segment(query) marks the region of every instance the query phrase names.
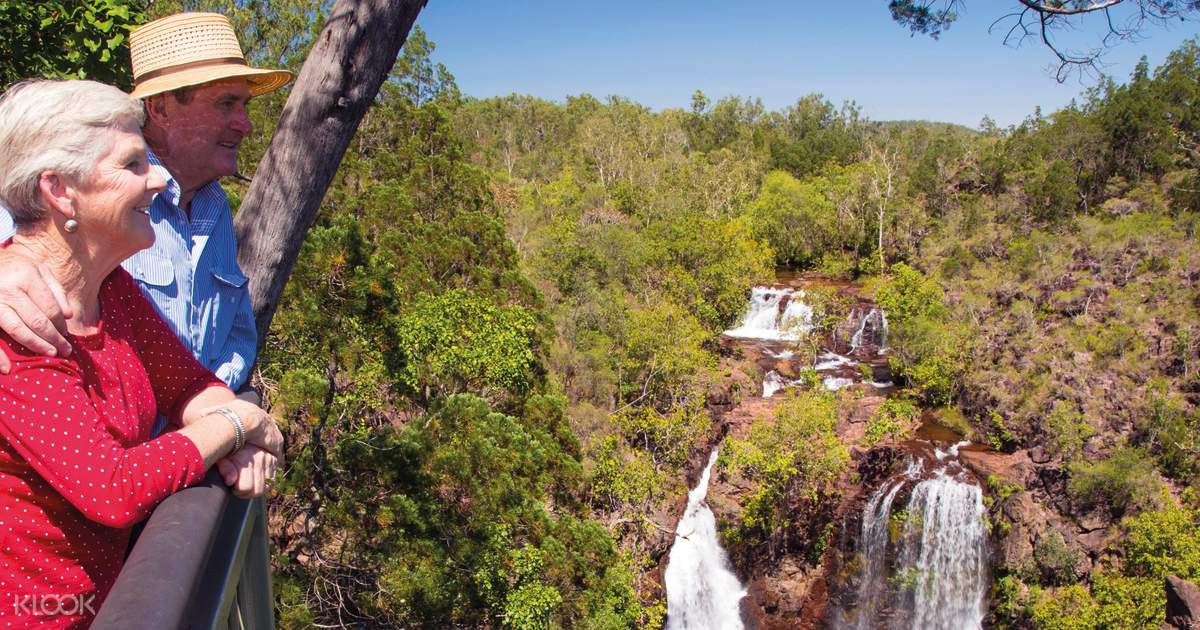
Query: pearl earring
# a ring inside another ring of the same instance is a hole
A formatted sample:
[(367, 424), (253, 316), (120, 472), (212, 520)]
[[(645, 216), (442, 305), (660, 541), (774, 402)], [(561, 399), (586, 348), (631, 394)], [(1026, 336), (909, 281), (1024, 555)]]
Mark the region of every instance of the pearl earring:
[(79, 222), (74, 218), (69, 218), (64, 224), (64, 230), (69, 233), (74, 233), (78, 230), (79, 226)]

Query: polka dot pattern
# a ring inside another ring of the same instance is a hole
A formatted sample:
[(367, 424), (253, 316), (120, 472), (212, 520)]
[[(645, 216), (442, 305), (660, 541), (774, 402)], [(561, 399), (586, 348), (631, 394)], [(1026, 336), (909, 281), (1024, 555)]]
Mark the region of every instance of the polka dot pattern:
[(209, 386), (225, 386), (195, 360), (160, 318), (124, 270), (118, 269), (106, 279), (100, 293), (102, 320), (96, 333), (72, 338), (74, 353), (66, 359), (35, 356), (0, 332), (0, 346), (15, 366), (9, 375), (0, 375), (0, 627), (86, 628), (92, 615), (40, 615), (13, 604), (22, 598), (92, 596), (91, 608), (97, 611), (120, 570), (131, 526), (147, 517), (157, 503), (166, 496), (204, 478), (203, 460), (192, 441), (172, 431), (150, 441), (150, 433), (158, 409), (168, 410), (176, 420), (187, 400)]

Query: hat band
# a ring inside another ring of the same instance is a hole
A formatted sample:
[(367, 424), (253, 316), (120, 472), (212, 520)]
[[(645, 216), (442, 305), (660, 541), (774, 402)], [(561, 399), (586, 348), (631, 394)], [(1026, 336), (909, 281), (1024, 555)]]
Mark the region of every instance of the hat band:
[(169, 74), (183, 71), (213, 66), (217, 66), (233, 64), (249, 68), (242, 57), (223, 57), (169, 66), (150, 71), (136, 77), (134, 83), (135, 87), (148, 80)]

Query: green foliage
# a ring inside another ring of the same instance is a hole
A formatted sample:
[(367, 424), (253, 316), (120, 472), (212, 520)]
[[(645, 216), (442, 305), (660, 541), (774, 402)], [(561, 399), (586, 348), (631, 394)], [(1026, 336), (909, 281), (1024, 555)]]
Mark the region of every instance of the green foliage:
[(686, 393), (700, 369), (714, 365), (713, 355), (702, 346), (707, 337), (705, 330), (685, 309), (669, 301), (651, 306), (629, 309), (620, 332), (622, 352), (621, 372), (625, 377), (620, 385), (622, 397), (630, 401), (667, 405), (687, 398)]
[(895, 372), (909, 381), (923, 402), (933, 405), (946, 405), (952, 401), (959, 386), (959, 380), (965, 368), (961, 355), (964, 349), (962, 334), (966, 331), (947, 329), (948, 313), (945, 306), (943, 291), (936, 281), (904, 263), (897, 263), (891, 267), (891, 275), (880, 284), (876, 291), (876, 301), (887, 314), (890, 327), (889, 345), (893, 348), (888, 361)]
[(986, 480), (989, 489), (997, 502), (1003, 502), (1012, 495), (1025, 490), (1022, 484), (1016, 482), (1012, 482), (998, 475), (993, 474), (989, 474)]
[(697, 406), (675, 406), (668, 413), (660, 413), (649, 407), (634, 407), (618, 412), (612, 416), (613, 425), (620, 430), (628, 442), (650, 454), (656, 466), (664, 465), (676, 470), (686, 462), (692, 444), (709, 431), (712, 421), (708, 412)]
[(1080, 455), (1085, 444), (1095, 434), (1095, 429), (1083, 419), (1082, 414), (1076, 410), (1072, 404), (1060, 400), (1055, 402), (1053, 409), (1046, 417), (1045, 428), (1049, 436), (1048, 444), (1050, 452), (1061, 457), (1067, 461), (1072, 461)]
[(1075, 567), (1084, 559), (1083, 551), (1068, 544), (1057, 530), (1051, 530), (1038, 537), (1033, 550), (1033, 557), (1042, 579), (1042, 583), (1060, 586), (1074, 582), (1076, 575)]
[(1093, 577), (1093, 593), (1097, 602), (1095, 618), (1095, 628), (1127, 628), (1133, 630), (1154, 630), (1160, 628), (1165, 618), (1165, 599), (1162, 580), (1116, 575), (1103, 571)]
[(397, 323), (398, 329), (396, 337), (401, 382), (413, 391), (427, 397), (433, 392), (444, 395), (465, 391), (488, 392), (499, 390), (518, 397), (530, 390), (536, 379), (537, 322), (531, 312), (521, 306), (497, 307), (488, 300), (464, 290), (454, 290), (440, 295), (420, 297)]
[(1092, 630), (1097, 628), (1095, 620), (1098, 606), (1085, 585), (1074, 584), (1066, 587), (1043, 592), (1031, 606), (1030, 615), (1033, 627), (1039, 630)]
[(772, 171), (765, 179), (758, 197), (748, 206), (748, 214), (760, 239), (769, 243), (774, 251), (776, 264), (798, 267), (814, 265), (829, 253), (847, 250), (854, 251), (866, 237), (859, 222), (851, 215), (838, 211), (839, 206), (852, 205), (855, 193), (853, 180), (844, 170), (836, 170), (800, 181), (785, 171)]
[(1076, 184), (1072, 167), (1062, 160), (1053, 160), (1045, 170), (1026, 184), (1026, 189), (1032, 197), (1031, 209), (1036, 219), (1045, 222), (1052, 222), (1068, 216), (1074, 211), (1076, 200)]
[(942, 290), (935, 280), (926, 276), (919, 271), (902, 262), (891, 266), (889, 278), (877, 289), (875, 298), (877, 303), (888, 315), (890, 324), (900, 325), (923, 318), (930, 319), (939, 319), (946, 314)]
[(741, 521), (729, 537), (740, 544), (770, 543), (769, 547), (776, 547), (775, 541), (791, 524), (793, 501), (816, 504), (831, 496), (837, 479), (844, 473), (849, 462), (849, 454), (836, 435), (837, 411), (836, 398), (827, 391), (792, 391), (776, 408), (774, 418), (759, 418), (752, 424), (746, 439), (728, 439), (722, 452), (721, 465), (731, 473), (745, 478), (753, 483), (751, 496), (744, 506)]
[(56, 0), (33, 2), (2, 0), (0, 4), (0, 27), (6, 34), (0, 46), (0, 57), (6, 61), (0, 66), (0, 87), (27, 78), (88, 79), (116, 85), (127, 90), (132, 87), (132, 74), (128, 64), (128, 33), (146, 20), (144, 4), (141, 0)]
[[(1056, 629), (1066, 627), (1084, 630), (1122, 628), (1153, 630), (1160, 626), (1164, 618), (1165, 602), (1162, 581), (1168, 574), (1194, 578), (1200, 574), (1200, 514), (1195, 509), (1170, 505), (1162, 510), (1148, 511), (1122, 522), (1125, 533), (1119, 544), (1124, 557), (1123, 570), (1118, 572), (1110, 568), (1100, 568), (1090, 576), (1090, 591), (1086, 584), (1073, 584), (1056, 588), (1028, 588), (1015, 576), (1002, 577), (997, 584), (998, 603), (997, 612), (1008, 622), (1019, 625), (1022, 619), (1028, 619), (1034, 628)], [(1071, 567), (1079, 554), (1053, 532), (1039, 538), (1034, 553), (1045, 582), (1061, 585), (1075, 580)]]
[(1170, 477), (1186, 481), (1200, 479), (1200, 417), (1194, 408), (1173, 397), (1169, 397), (1161, 390), (1152, 394), (1149, 411), (1137, 418), (1138, 440), (1154, 453), (1164, 474)]
[(1093, 578), (1092, 591), (1079, 584), (1042, 591), (1030, 610), (1033, 627), (1039, 629), (1098, 630), (1112, 628), (1135, 630), (1157, 630), (1164, 620), (1165, 602), (1161, 581), (1126, 577), (1100, 570)]
[[(924, 529), (923, 515), (919, 512), (910, 512), (904, 509), (895, 511), (889, 516), (888, 525), (888, 531), (889, 539), (893, 545), (899, 545), (905, 536), (910, 537)], [(910, 579), (916, 580), (920, 578), (919, 572)]]
[(1095, 462), (1078, 462), (1070, 467), (1070, 477), (1068, 483), (1068, 491), (1075, 504), (1085, 509), (1107, 507), (1116, 515), (1130, 514), (1153, 508), (1158, 504), (1161, 485), (1153, 460), (1143, 450), (1136, 448), (1121, 448), (1105, 459)]
[(962, 367), (958, 359), (947, 354), (936, 354), (919, 358), (916, 364), (903, 369), (903, 373), (920, 393), (923, 399), (931, 404), (938, 405), (948, 404), (952, 401)]
[(663, 475), (656, 473), (653, 464), (648, 461), (649, 457), (635, 451), (625, 454), (617, 437), (609, 436), (603, 440), (591, 455), (593, 469), (591, 476), (591, 491), (594, 502), (611, 512), (628, 506), (644, 510), (648, 509), (652, 501), (660, 497), (663, 490)]
[[(334, 475), (321, 494), (323, 527), (319, 532), (330, 555), (352, 550), (355, 561), (352, 567), (326, 566), (326, 579), (354, 579), (378, 585), (380, 596), (360, 597), (344, 604), (343, 614), (404, 625), (476, 624), (496, 614), (514, 628), (573, 625), (595, 615), (618, 615), (629, 627), (642, 613), (631, 591), (630, 575), (607, 532), (597, 524), (546, 510), (551, 497), (570, 505), (569, 490), (581, 476), (580, 464), (567, 454), (542, 411), (536, 424), (491, 410), (484, 400), (467, 394), (447, 398), (438, 410), (400, 429), (359, 427), (336, 442), (324, 473)], [(592, 596), (563, 598), (563, 592), (574, 593), (582, 584)], [(293, 568), (297, 578), (321, 565)]]
[(889, 398), (882, 404), (868, 422), (865, 432), (865, 442), (868, 447), (878, 444), (882, 439), (887, 438), (893, 442), (902, 439), (907, 436), (919, 414), (917, 407), (912, 401), (901, 398)]
[(948, 29), (958, 17), (957, 12), (953, 11), (954, 3), (948, 3), (940, 10), (935, 8), (929, 3), (916, 0), (892, 0), (888, 3), (892, 19), (915, 34), (919, 33), (928, 35), (936, 40), (941, 33)]
[(788, 171), (795, 177), (803, 177), (817, 172), (827, 164), (845, 165), (851, 161), (861, 149), (861, 130), (858, 118), (859, 112), (853, 103), (845, 103), (840, 111), (818, 93), (799, 98), (776, 119), (770, 149), (772, 167)]
[(1126, 559), (1125, 571), (1132, 575), (1150, 578), (1164, 578), (1170, 574), (1189, 580), (1200, 580), (1200, 510), (1169, 505), (1161, 510), (1146, 512), (1126, 520), (1123, 525), (1127, 532), (1122, 544)]

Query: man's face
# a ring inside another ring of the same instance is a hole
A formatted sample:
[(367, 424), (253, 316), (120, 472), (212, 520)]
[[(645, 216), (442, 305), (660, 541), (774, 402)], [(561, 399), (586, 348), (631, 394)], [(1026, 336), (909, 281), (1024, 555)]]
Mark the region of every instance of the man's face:
[(251, 95), (245, 79), (230, 79), (201, 85), (192, 89), (192, 100), (186, 104), (179, 103), (172, 95), (164, 95), (169, 124), (166, 128), (167, 146), (160, 156), (184, 188), (200, 185), (221, 177), (237, 173), (237, 152), (243, 138), (253, 130), (246, 107)]

